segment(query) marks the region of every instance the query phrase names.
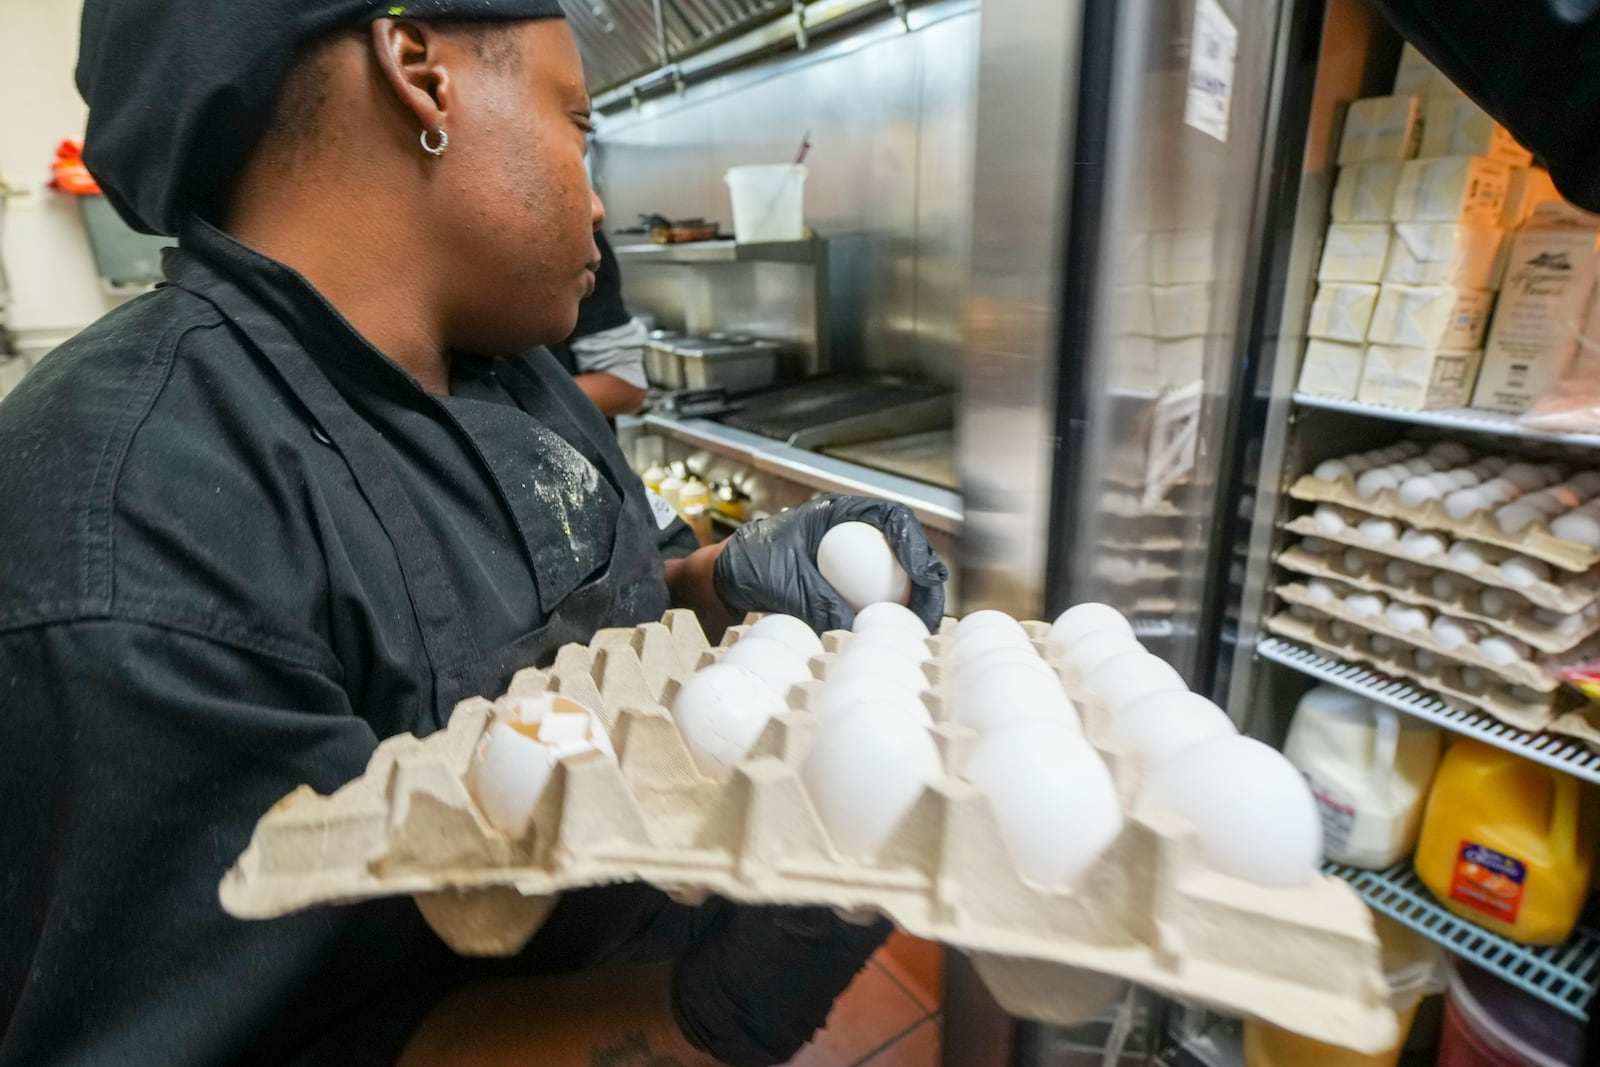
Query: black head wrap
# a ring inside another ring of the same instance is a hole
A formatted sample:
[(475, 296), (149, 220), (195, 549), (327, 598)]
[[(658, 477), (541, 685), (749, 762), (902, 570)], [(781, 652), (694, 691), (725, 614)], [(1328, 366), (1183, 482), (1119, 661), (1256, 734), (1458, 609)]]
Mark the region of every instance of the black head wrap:
[(112, 204), (129, 224), (146, 233), (173, 235), (187, 210), (214, 205), (271, 120), (281, 88), (298, 47), (333, 31), (387, 15), (432, 19), (529, 20), (563, 16), (557, 0), (122, 0), (86, 0), (76, 81), (89, 109), (85, 161)]

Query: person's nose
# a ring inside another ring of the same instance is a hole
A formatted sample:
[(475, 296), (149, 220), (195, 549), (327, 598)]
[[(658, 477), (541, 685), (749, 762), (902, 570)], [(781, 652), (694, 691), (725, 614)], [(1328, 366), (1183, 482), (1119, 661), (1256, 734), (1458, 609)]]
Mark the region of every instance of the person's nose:
[(606, 213), (603, 202), (596, 192), (591, 187), (591, 210), (592, 226), (593, 230), (599, 230), (605, 221)]

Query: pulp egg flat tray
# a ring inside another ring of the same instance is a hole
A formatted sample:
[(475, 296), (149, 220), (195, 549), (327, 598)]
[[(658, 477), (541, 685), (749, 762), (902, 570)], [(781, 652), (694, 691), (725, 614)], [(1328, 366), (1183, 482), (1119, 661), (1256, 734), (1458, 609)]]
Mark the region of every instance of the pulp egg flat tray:
[[(1129, 980), (1169, 996), (1360, 1050), (1379, 1051), (1397, 1040), (1370, 913), (1346, 883), (1318, 874), (1298, 888), (1268, 888), (1211, 869), (1186, 824), (1163, 812), (1130, 812), (1144, 771), (1137, 757), (1104, 742), (1104, 711), (1079, 701), (1086, 732), (1110, 767), (1128, 815), (1122, 835), (1076, 885), (1048, 889), (1023, 878), (1008, 855), (986, 800), (957, 775), (976, 735), (947, 714), (945, 666), (937, 654), (926, 670), (933, 686), (926, 698), (947, 775), (928, 787), (875, 858), (851, 860), (834, 849), (798, 773), (815, 728), (809, 706), (849, 633), (825, 634), (825, 653), (810, 664), (817, 680), (794, 688), (787, 712), (769, 722), (755, 749), (724, 782), (699, 772), (668, 709), (682, 680), (718, 657), (692, 613), (673, 610), (660, 623), (599, 632), (589, 646), (564, 646), (549, 670), (523, 670), (497, 702), (475, 697), (456, 706), (447, 729), (424, 739), (402, 734), (380, 743), (363, 775), (327, 797), (303, 785), (263, 815), (246, 850), (219, 886), (222, 905), (237, 918), (267, 919), (314, 906), (409, 894), (440, 937), (460, 954), (512, 955), (530, 940), (563, 890), (640, 880), (687, 900), (715, 894), (741, 902), (821, 905), (882, 914), (907, 932), (966, 952), (1001, 1005), (1014, 1016), (1065, 1025), (1095, 1016)], [(617, 760), (593, 751), (565, 758), (550, 779), (524, 836), (514, 840), (488, 826), (464, 782), (470, 759), (497, 706), (553, 691), (595, 710), (612, 735)], [(1054, 654), (1045, 624), (1027, 623), (1029, 634), (1075, 696), (1078, 682)], [(735, 626), (723, 643), (733, 645), (745, 630)]]

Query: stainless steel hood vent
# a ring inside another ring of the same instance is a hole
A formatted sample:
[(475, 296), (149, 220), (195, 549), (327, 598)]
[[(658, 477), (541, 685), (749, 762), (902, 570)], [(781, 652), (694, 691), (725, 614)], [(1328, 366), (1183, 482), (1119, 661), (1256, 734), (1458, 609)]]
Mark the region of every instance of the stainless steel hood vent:
[(590, 90), (596, 94), (622, 85), (663, 68), (706, 47), (791, 11), (791, 0), (561, 0), (582, 52)]

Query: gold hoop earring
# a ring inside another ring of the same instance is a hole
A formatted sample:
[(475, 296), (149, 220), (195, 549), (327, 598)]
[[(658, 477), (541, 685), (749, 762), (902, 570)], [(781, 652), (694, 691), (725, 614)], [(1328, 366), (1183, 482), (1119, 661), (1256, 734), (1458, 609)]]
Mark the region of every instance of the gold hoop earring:
[(442, 156), (447, 148), (449, 143), (448, 133), (441, 127), (439, 132), (439, 142), (436, 147), (429, 144), (429, 132), (425, 128), (421, 134), (421, 145), (427, 153), (435, 157)]

